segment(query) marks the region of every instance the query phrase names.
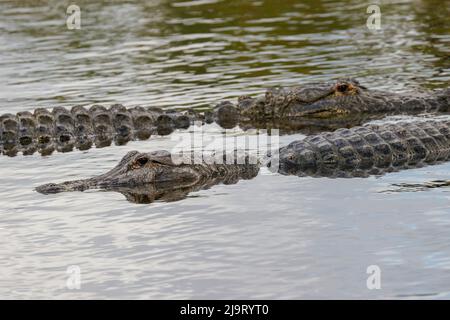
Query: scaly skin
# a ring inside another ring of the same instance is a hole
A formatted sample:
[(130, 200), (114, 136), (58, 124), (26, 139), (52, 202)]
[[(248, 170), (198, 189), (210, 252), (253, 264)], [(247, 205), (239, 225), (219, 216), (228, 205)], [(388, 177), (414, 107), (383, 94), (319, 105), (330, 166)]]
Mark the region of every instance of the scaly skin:
[[(303, 140), (293, 142), (279, 150), (278, 158), (279, 166), (278, 172), (284, 175), (327, 177), (365, 177), (369, 175), (377, 175), (401, 169), (415, 168), (447, 161), (450, 157), (450, 118), (378, 125), (368, 125), (310, 136)], [(158, 151), (144, 154), (134, 151), (127, 154), (115, 168), (103, 175), (84, 180), (69, 181), (58, 184), (48, 184), (38, 187), (37, 191), (45, 194), (72, 191), (82, 191), (93, 188), (121, 191), (127, 190), (128, 194), (141, 194), (148, 187), (155, 193), (159, 185), (164, 185), (163, 193), (182, 188), (201, 188), (217, 178), (234, 176), (251, 178), (257, 175), (259, 165), (249, 163), (249, 158), (233, 164), (190, 164), (174, 162), (170, 153), (166, 151)], [(276, 164), (273, 158), (268, 166)]]
[(239, 97), (239, 104), (240, 114), (250, 118), (259, 117), (309, 117), (330, 118), (338, 115), (368, 113), (373, 114), (391, 114), (425, 112), (449, 112), (450, 94), (450, 89), (433, 92), (413, 92), (405, 94), (399, 94), (376, 90), (370, 90), (360, 84), (356, 79), (342, 79), (332, 83), (317, 83), (297, 86), (292, 88), (273, 88), (267, 91), (264, 98), (255, 99), (247, 97)]
[(411, 122), (402, 122), (394, 124), (368, 125), (346, 129), (339, 129), (331, 133), (325, 133), (308, 137), (303, 140), (293, 142), (279, 150), (279, 173), (289, 175), (328, 177), (365, 177), (371, 175), (377, 175), (402, 169), (415, 168), (447, 161), (450, 157), (450, 119), (444, 118), (433, 120), (422, 120)]
[(116, 104), (108, 109), (99, 105), (94, 105), (90, 109), (80, 106), (75, 106), (70, 110), (60, 107), (55, 108), (51, 111), (41, 108), (35, 110), (33, 114), (29, 112), (20, 112), (16, 115), (6, 114), (0, 116), (0, 150), (7, 155), (13, 156), (21, 151), (25, 154), (32, 154), (37, 150), (44, 155), (51, 154), (55, 149), (61, 152), (69, 152), (75, 147), (81, 150), (89, 149), (94, 145), (99, 148), (111, 145), (113, 140), (118, 145), (122, 145), (133, 139), (147, 140), (153, 133), (168, 134), (175, 128), (187, 128), (190, 124), (190, 118), (186, 115), (172, 111), (163, 112), (162, 109), (137, 107), (127, 109), (123, 106)]
[(46, 184), (35, 189), (39, 192), (46, 194), (73, 191), (83, 191), (88, 189), (97, 188), (120, 192), (126, 196), (130, 202), (148, 203), (158, 199), (169, 201), (182, 199), (190, 192), (208, 188), (217, 184), (235, 184), (241, 179), (251, 179), (258, 174), (259, 168), (258, 164), (249, 164), (248, 159), (243, 159), (243, 164), (197, 164), (180, 164), (174, 162), (170, 153), (163, 150), (147, 153), (141, 153), (134, 151), (128, 153), (115, 168), (105, 174), (84, 180), (71, 181), (58, 184)]
[[(331, 83), (313, 83), (287, 88), (272, 88), (266, 91), (265, 96), (254, 98), (246, 96), (239, 96), (237, 106), (227, 101), (219, 103), (214, 110), (214, 119), (224, 127), (233, 127), (236, 123), (247, 124), (262, 124), (273, 123), (282, 128), (284, 123), (289, 123), (291, 128), (302, 126), (295, 125), (296, 121), (303, 120), (313, 121), (326, 120), (338, 121), (343, 118), (343, 127), (348, 127), (344, 122), (353, 119), (362, 119), (368, 116), (372, 119), (395, 114), (440, 113), (450, 112), (450, 89), (441, 90), (433, 92), (414, 92), (402, 94), (393, 93), (377, 90), (369, 90), (354, 79), (341, 79)], [(351, 121), (350, 125), (361, 124), (361, 120)]]
[(341, 127), (349, 127), (361, 124), (368, 119), (378, 118), (390, 114), (429, 112), (448, 112), (450, 103), (450, 89), (435, 92), (423, 93), (398, 94), (366, 89), (355, 80), (346, 79), (331, 83), (314, 83), (288, 88), (274, 88), (267, 90), (264, 97), (255, 98), (240, 96), (236, 105), (227, 101), (219, 103), (212, 111), (201, 113), (190, 111), (182, 112), (166, 111), (156, 108), (133, 107), (128, 109), (121, 105), (113, 105), (109, 109), (95, 104), (89, 110), (79, 105), (70, 110), (60, 107), (55, 108), (51, 111), (44, 109), (36, 109), (33, 114), (29, 112), (21, 112), (16, 115), (6, 114), (0, 117), (0, 151), (7, 155), (13, 156), (21, 151), (25, 154), (32, 154), (37, 150), (45, 156), (56, 150), (63, 152), (71, 151), (75, 147), (81, 150), (89, 149), (94, 144), (98, 147), (110, 146), (113, 140), (119, 146), (133, 139), (148, 139), (152, 133), (169, 134), (176, 128), (186, 128), (196, 120), (205, 123), (216, 122), (224, 128), (231, 128), (239, 124), (244, 128), (275, 128), (290, 132), (311, 128), (331, 130)]

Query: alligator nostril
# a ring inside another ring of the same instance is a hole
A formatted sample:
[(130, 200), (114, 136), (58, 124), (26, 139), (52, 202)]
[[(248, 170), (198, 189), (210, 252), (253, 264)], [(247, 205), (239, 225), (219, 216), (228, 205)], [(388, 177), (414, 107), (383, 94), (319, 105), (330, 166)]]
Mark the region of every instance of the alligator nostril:
[(59, 189), (58, 188), (57, 184), (51, 183), (47, 184), (45, 184), (37, 187), (35, 190), (40, 193), (45, 194), (53, 193), (57, 193)]

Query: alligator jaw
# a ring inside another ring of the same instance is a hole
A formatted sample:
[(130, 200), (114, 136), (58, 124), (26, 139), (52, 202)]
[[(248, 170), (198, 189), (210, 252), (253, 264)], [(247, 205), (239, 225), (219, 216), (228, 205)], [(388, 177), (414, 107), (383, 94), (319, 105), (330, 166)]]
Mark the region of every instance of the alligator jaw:
[[(104, 174), (81, 180), (68, 181), (56, 184), (54, 183), (47, 184), (37, 187), (35, 190), (40, 193), (47, 194), (76, 191), (83, 191), (97, 188), (111, 190), (125, 186), (129, 187), (142, 186), (154, 183), (170, 175), (172, 171), (177, 171), (170, 168), (174, 165), (171, 159), (170, 153), (164, 150), (160, 150), (155, 152), (145, 153), (140, 153), (136, 151), (128, 152), (123, 158), (117, 166)], [(163, 173), (160, 178), (156, 175), (162, 172)], [(187, 176), (192, 170), (188, 170), (189, 172), (184, 172)]]
[[(147, 180), (137, 181), (131, 177), (130, 179), (116, 178), (114, 176), (114, 172), (111, 171), (103, 175), (81, 180), (76, 180), (59, 183), (50, 183), (39, 186), (34, 190), (43, 194), (53, 194), (65, 192), (71, 192), (78, 191), (82, 192), (91, 189), (100, 189), (114, 191), (120, 190), (125, 187), (133, 188), (136, 187), (144, 187), (153, 183), (153, 178), (150, 177), (148, 182)], [(149, 176), (153, 176), (150, 173)]]
[(63, 192), (78, 191), (83, 191), (94, 188), (98, 187), (98, 182), (97, 178), (91, 178), (89, 179), (69, 181), (57, 184), (53, 183), (44, 184), (36, 188), (35, 191), (44, 194), (54, 194)]
[(309, 105), (304, 105), (299, 108), (300, 110), (293, 109), (292, 111), (295, 115), (299, 117), (312, 118), (330, 118), (343, 115), (350, 113), (349, 111), (339, 107), (335, 106), (328, 106), (323, 103), (314, 103)]
[(50, 183), (39, 186), (35, 190), (40, 193), (45, 194), (51, 194), (64, 192), (77, 191), (84, 191), (90, 189), (96, 188), (100, 188), (111, 185), (111, 186), (119, 181), (117, 178), (125, 173), (127, 169), (125, 165), (130, 159), (134, 159), (139, 153), (136, 151), (128, 152), (119, 164), (107, 173), (87, 179), (68, 181), (56, 184), (57, 183)]

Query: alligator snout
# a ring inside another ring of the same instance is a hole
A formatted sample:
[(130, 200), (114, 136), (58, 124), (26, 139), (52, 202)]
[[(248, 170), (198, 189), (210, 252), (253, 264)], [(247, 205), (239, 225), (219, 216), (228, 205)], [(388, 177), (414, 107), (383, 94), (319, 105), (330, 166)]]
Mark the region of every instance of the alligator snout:
[(43, 194), (52, 194), (64, 192), (65, 190), (61, 185), (53, 183), (48, 183), (35, 188), (36, 191)]
[(84, 180), (69, 181), (57, 184), (53, 183), (44, 184), (35, 188), (35, 192), (36, 191), (43, 194), (54, 194), (63, 192), (76, 191), (83, 191), (88, 189), (96, 185), (94, 179), (88, 179)]

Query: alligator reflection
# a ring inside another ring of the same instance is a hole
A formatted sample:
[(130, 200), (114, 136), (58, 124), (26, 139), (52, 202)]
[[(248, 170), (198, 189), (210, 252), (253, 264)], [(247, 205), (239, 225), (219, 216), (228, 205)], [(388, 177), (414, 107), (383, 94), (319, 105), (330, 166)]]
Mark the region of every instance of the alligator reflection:
[(118, 192), (124, 195), (129, 202), (137, 204), (149, 204), (156, 201), (169, 202), (179, 201), (187, 198), (190, 193), (202, 190), (206, 190), (218, 184), (230, 185), (238, 183), (241, 180), (248, 180), (252, 179), (258, 175), (258, 170), (251, 170), (239, 175), (233, 175), (225, 177), (219, 177), (198, 181), (194, 184), (190, 183), (179, 183), (175, 185), (172, 183), (163, 183), (151, 184), (134, 187), (122, 187), (108, 188), (101, 191), (111, 191)]
[(417, 192), (428, 191), (432, 189), (450, 187), (450, 180), (434, 180), (436, 181), (432, 181), (423, 183), (404, 183), (392, 184), (392, 186), (397, 188), (382, 191), (379, 193), (387, 193), (410, 192)]

